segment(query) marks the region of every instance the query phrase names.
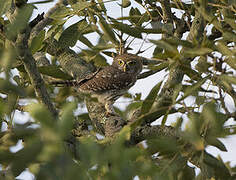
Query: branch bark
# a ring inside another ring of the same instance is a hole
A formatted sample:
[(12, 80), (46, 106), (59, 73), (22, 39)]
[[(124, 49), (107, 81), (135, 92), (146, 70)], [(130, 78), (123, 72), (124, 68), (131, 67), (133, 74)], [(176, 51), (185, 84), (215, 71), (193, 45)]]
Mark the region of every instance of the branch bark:
[(171, 36), (172, 33), (173, 33), (173, 19), (171, 10), (170, 1), (168, 0), (161, 0), (160, 2), (161, 4), (163, 16), (163, 19), (164, 23), (170, 25), (170, 30), (167, 32), (171, 33), (171, 34), (166, 34), (168, 33), (163, 34), (163, 38), (167, 38)]
[[(34, 57), (33, 57), (28, 45), (28, 41), (30, 34), (31, 30), (29, 26), (29, 24), (22, 32), (17, 35), (16, 41), (12, 41), (12, 42), (16, 48), (18, 57), (23, 63), (26, 71), (28, 74), (32, 84), (35, 90), (36, 95), (43, 104), (45, 104), (48, 109), (52, 114), (53, 117), (57, 118), (58, 114), (58, 113), (51, 101), (43, 80), (37, 68), (36, 63)], [(13, 20), (17, 13), (13, 13), (16, 12), (18, 7), (16, 7), (15, 11), (12, 11), (12, 18)]]
[[(184, 74), (181, 62), (175, 61), (177, 62), (174, 65), (171, 69), (167, 80), (163, 86), (162, 90), (161, 91), (158, 95), (153, 106), (151, 111), (154, 111), (161, 108), (162, 107), (166, 107), (170, 105), (172, 101), (172, 97), (174, 93), (174, 88), (177, 84), (181, 84)], [(195, 38), (198, 42), (200, 44), (203, 38), (203, 34), (205, 22), (203, 18), (200, 13), (196, 10), (195, 15), (187, 40), (191, 41)], [(181, 61), (186, 62), (185, 65), (190, 65), (191, 59), (183, 57), (182, 57)], [(151, 120), (153, 121), (144, 122), (142, 123), (144, 124), (153, 122), (155, 120)]]
[(163, 126), (159, 125), (151, 126), (147, 124), (146, 125), (139, 127), (138, 127), (132, 132), (131, 137), (128, 143), (128, 144), (133, 145), (137, 144), (142, 141), (148, 138), (163, 137), (171, 137), (178, 138), (177, 132), (174, 127), (170, 126)]

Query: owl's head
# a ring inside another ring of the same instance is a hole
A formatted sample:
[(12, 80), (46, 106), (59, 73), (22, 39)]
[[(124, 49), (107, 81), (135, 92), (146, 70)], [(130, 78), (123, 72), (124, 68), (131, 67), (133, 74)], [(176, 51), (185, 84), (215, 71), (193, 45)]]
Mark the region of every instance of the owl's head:
[(137, 75), (142, 71), (142, 62), (140, 57), (136, 55), (126, 53), (128, 54), (124, 54), (116, 56), (113, 61), (112, 66), (114, 66), (119, 69), (125, 72), (129, 73), (133, 73)]

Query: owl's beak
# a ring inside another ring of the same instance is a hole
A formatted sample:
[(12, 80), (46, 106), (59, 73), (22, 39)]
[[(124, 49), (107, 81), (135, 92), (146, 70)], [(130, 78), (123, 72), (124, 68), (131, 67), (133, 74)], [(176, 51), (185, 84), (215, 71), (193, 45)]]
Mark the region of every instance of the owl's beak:
[(127, 64), (125, 63), (123, 67), (124, 72), (126, 72), (127, 68)]
[(130, 70), (130, 68), (129, 63), (125, 63), (123, 67), (123, 71), (125, 72)]
[(129, 61), (127, 64), (126, 61), (123, 67), (124, 72), (131, 70), (130, 69)]

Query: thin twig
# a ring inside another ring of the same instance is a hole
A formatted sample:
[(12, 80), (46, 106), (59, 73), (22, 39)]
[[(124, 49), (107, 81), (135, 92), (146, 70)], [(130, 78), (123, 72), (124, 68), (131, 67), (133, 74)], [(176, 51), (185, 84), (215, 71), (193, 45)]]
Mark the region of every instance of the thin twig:
[(50, 9), (44, 16), (44, 19), (42, 20), (38, 23), (37, 24), (32, 30), (30, 36), (29, 41), (30, 43), (32, 39), (40, 33), (40, 31), (44, 29), (48, 24), (52, 22), (52, 19), (50, 17), (64, 2), (64, 0), (59, 0), (55, 5), (55, 6)]

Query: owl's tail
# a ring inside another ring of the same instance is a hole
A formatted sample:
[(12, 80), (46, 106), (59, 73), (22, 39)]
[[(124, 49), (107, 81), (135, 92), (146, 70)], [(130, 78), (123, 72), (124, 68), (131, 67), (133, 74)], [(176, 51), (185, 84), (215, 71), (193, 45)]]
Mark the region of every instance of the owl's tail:
[(78, 81), (74, 80), (67, 80), (63, 81), (52, 81), (48, 83), (57, 87), (71, 87), (80, 86), (80, 83)]

